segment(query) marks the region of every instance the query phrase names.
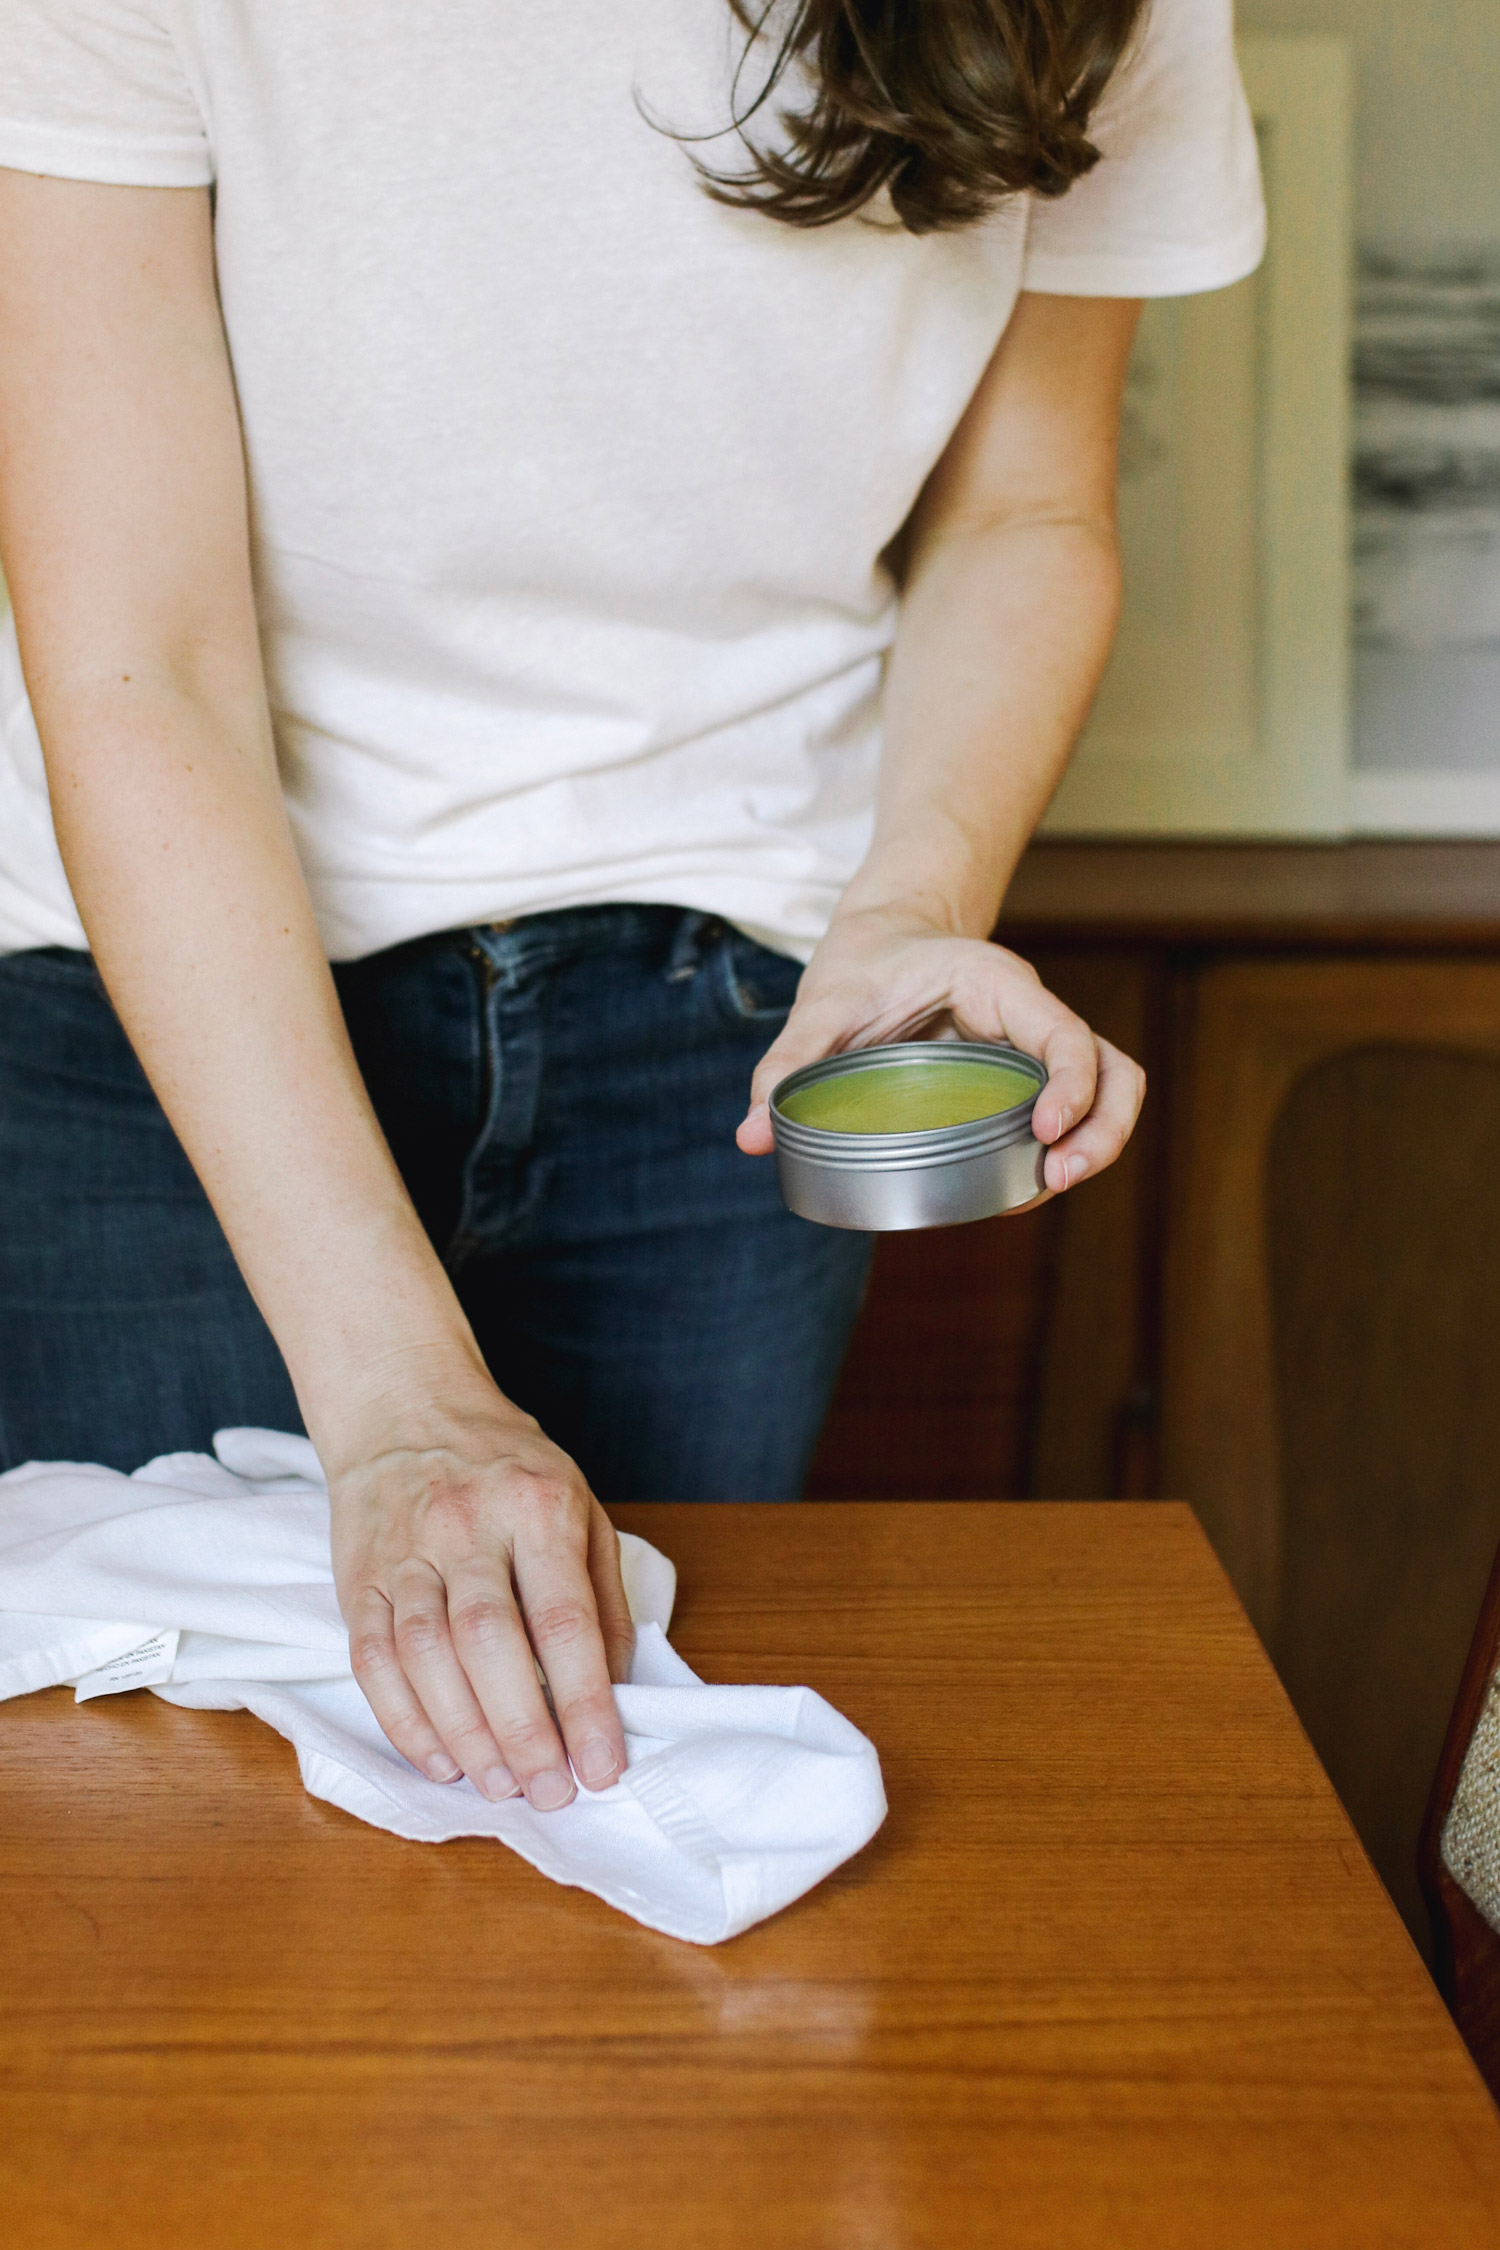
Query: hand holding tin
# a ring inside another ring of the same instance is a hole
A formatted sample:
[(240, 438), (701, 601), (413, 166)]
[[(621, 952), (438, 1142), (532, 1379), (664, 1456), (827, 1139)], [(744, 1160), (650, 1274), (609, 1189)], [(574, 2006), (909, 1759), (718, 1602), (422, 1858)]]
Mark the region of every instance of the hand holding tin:
[(1045, 989), (1029, 964), (996, 944), (914, 924), (909, 916), (878, 908), (838, 917), (801, 979), (795, 1006), (753, 1077), (750, 1109), (736, 1136), (747, 1154), (768, 1153), (774, 1145), (768, 1104), (772, 1089), (790, 1073), (831, 1055), (888, 1043), (936, 1037), (1014, 1046), (1043, 1063), (1047, 1076), (1031, 1117), (1031, 1130), (1048, 1148), (1043, 1175), (1048, 1192), (1060, 1192), (1114, 1161), (1130, 1136), (1144, 1098), (1144, 1073)]

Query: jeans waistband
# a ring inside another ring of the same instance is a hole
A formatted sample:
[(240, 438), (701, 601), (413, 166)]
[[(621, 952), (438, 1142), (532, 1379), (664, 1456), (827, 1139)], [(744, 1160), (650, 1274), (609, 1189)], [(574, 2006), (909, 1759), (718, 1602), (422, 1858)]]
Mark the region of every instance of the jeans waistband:
[(391, 953), (456, 947), (481, 961), (492, 974), (509, 981), (565, 961), (603, 952), (648, 951), (661, 955), (667, 976), (690, 974), (708, 949), (728, 932), (721, 917), (695, 909), (667, 904), (612, 902), (602, 904), (543, 911), (491, 923), (473, 924), (411, 941)]

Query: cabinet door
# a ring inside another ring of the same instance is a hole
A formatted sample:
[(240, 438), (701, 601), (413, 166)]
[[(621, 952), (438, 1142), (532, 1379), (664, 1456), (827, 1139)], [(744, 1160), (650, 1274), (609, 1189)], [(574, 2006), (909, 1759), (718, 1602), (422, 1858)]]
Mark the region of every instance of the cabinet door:
[(1419, 1944), (1426, 1934), (1414, 1867), (1418, 1829), (1500, 1528), (1500, 972), (1494, 960), (1327, 959), (1216, 963), (1193, 976), (1183, 999), (1172, 1154), (1161, 1420), (1162, 1490), (1192, 1502), (1271, 1653), (1312, 1741)]
[(1045, 822), (1049, 833), (1337, 834), (1346, 826), (1348, 786), (1348, 362), (1350, 321), (1350, 74), (1344, 45), (1324, 38), (1260, 37), (1241, 43), (1245, 76), (1260, 139), (1271, 226), (1269, 255), (1261, 273), (1220, 293), (1148, 304), (1132, 366), (1122, 452), (1121, 522), (1127, 596), (1119, 641), (1091, 723)]

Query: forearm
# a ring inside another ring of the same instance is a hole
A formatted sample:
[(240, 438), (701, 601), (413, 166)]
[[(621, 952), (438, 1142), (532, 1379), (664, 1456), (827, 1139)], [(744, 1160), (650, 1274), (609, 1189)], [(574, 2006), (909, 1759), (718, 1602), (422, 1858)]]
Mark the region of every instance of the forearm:
[(209, 205), (202, 190), (107, 188), (0, 171), (0, 531), (30, 697), (42, 742), (59, 845), (91, 946), (132, 1041), (207, 1190), (287, 1361), (324, 1460), (337, 1465), (343, 1433), (401, 1366), (425, 1354), (472, 1355), (466, 1326), (395, 1172), (354, 1065), (280, 798), (255, 617), (241, 433), (216, 296)]
[(36, 682), (61, 851), (91, 946), (128, 1034), (215, 1207), (246, 1278), (287, 1360), (310, 1430), (335, 1468), (348, 1431), (367, 1431), (372, 1412), (480, 1370), (469, 1330), (401, 1183), (357, 1072), (281, 802), (263, 699), (245, 688), (216, 696), (174, 679), (168, 670), (132, 663), (130, 674), (74, 688)]
[(355, 1672), (392, 1744), (439, 1781), (465, 1773), (492, 1799), (524, 1786), (533, 1805), (554, 1808), (574, 1795), (568, 1755), (590, 1787), (613, 1780), (625, 1754), (609, 1679), (623, 1677), (632, 1637), (613, 1533), (576, 1466), (497, 1391), (385, 1145), (352, 1054), (281, 800), (257, 636), (241, 431), (216, 291), (207, 194), (34, 178), (0, 167), (0, 533), (33, 710), (44, 748), (58, 840), (89, 941), (129, 1035), (208, 1193), (287, 1362), (330, 1485), (331, 1554)]
[(1138, 309), (1127, 302), (1023, 296), (973, 400), (928, 481), (907, 529), (902, 609), (886, 680), (885, 737), (873, 840), (802, 980), (795, 1009), (756, 1072), (738, 1143), (751, 1154), (774, 1145), (767, 1100), (781, 1076), (828, 1053), (949, 1030), (981, 1042), (1010, 1040), (1045, 1061), (1049, 1077), (1032, 1117), (1036, 1137), (1050, 1145), (1043, 1178), (1056, 1191), (1114, 1160), (1128, 1136), (1144, 1090), (1140, 1072), (1047, 992), (1029, 966), (989, 940), (1010, 875), (1062, 772), (1104, 671), (1121, 597), (1114, 506), (1119, 409)]
[(873, 847), (841, 903), (840, 914), (897, 906), (957, 935), (988, 936), (1017, 861), (1062, 775), (1097, 688), (1113, 638), (1119, 606), (1120, 566), (1112, 525), (1106, 518), (1046, 516), (954, 527), (915, 552), (889, 669), (880, 788)]
[(1013, 517), (952, 527), (916, 551), (889, 673), (885, 742), (873, 846), (845, 892), (800, 987), (793, 1015), (758, 1067), (738, 1139), (747, 1153), (765, 1153), (774, 1143), (766, 1104), (780, 1077), (828, 1052), (925, 1035), (939, 1024), (978, 1042), (1009, 1040), (1045, 1061), (1048, 1075), (1032, 1129), (1049, 1148), (1043, 1176), (1048, 1191), (1062, 1190), (1114, 1160), (1128, 1137), (1145, 1090), (1141, 1072), (1046, 992), (1029, 966), (989, 940), (1011, 873), (1067, 762), (1107, 661), (1119, 607), (1120, 570), (1110, 509)]
[[(247, 702), (231, 717), (164, 678), (121, 677), (117, 692), (39, 697), (61, 847), (88, 935), (127, 1030), (208, 1192), (286, 1359), (330, 1485), (332, 1557), (355, 1672), (391, 1742), (438, 1782), (467, 1776), (493, 1801), (524, 1788), (536, 1808), (550, 1811), (575, 1795), (568, 1756), (589, 1788), (608, 1787), (623, 1765), (623, 1739), (609, 1681), (625, 1675), (632, 1637), (612, 1532), (575, 1467), (493, 1386), (453, 1292), (406, 1195), (358, 1074), (291, 841), (263, 714)], [(543, 1665), (557, 1723), (543, 1701), (536, 1664)]]

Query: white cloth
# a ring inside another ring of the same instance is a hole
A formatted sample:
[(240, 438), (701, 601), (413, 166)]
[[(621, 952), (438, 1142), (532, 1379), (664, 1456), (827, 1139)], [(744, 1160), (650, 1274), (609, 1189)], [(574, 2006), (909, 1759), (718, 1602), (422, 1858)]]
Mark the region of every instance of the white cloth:
[[(103, 182), (215, 187), (218, 272), (248, 454), (259, 611), (285, 792), (324, 940), (336, 959), (469, 922), (623, 898), (703, 908), (806, 958), (869, 842), (894, 587), (880, 559), (957, 423), (1022, 290), (1162, 296), (1221, 286), (1254, 268), (1264, 233), (1255, 141), (1234, 60), (1230, 0), (1153, 0), (1144, 37), (1095, 119), (1104, 161), (1059, 203), (1014, 199), (985, 225), (921, 238), (860, 218), (805, 232), (711, 202), (678, 139), (723, 128), (744, 36), (726, 0), (451, 0), (424, 10), (408, 0), (0, 0), (0, 165)], [(83, 940), (53, 839), (36, 734), (9, 624), (0, 638), (0, 949)], [(732, 170), (737, 144), (728, 136), (692, 145)]]
[(445, 1787), (421, 1775), (385, 1740), (353, 1678), (331, 1575), (327, 1489), (307, 1440), (256, 1430), (226, 1430), (215, 1438), (217, 1456), (164, 1456), (129, 1477), (100, 1467), (32, 1463), (0, 1477), (0, 1699), (74, 1681), (79, 1699), (144, 1686), (179, 1706), (249, 1710), (293, 1743), (308, 1792), (372, 1824), (421, 1842), (475, 1835), (495, 1837), (556, 1882), (587, 1889), (656, 1931), (705, 1944), (728, 1938), (797, 1898), (869, 1841), (886, 1811), (877, 1753), (866, 1737), (808, 1688), (703, 1685), (666, 1642), (676, 1571), (646, 1542), (621, 1534), (622, 1566), (639, 1636), (630, 1684), (616, 1690), (627, 1743), (627, 1773), (610, 1789), (541, 1815), (519, 1799), (492, 1805), (465, 1780)]

